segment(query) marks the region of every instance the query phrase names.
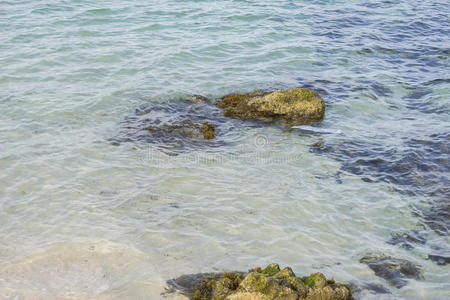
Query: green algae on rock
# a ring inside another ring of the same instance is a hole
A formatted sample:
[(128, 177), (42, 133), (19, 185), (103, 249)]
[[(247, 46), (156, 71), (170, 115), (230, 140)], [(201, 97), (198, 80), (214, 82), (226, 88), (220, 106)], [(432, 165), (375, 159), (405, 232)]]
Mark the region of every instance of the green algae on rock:
[(264, 269), (258, 268), (252, 269), (245, 275), (239, 272), (217, 273), (190, 275), (182, 276), (179, 278), (168, 281), (169, 286), (182, 291), (185, 295), (194, 300), (265, 300), (286, 299), (299, 300), (304, 299), (313, 300), (317, 299), (326, 300), (342, 300), (353, 299), (348, 285), (336, 283), (332, 280), (327, 280), (323, 274), (319, 273), (315, 273), (305, 277), (297, 277), (289, 266), (281, 270), (278, 264), (270, 264)]
[(272, 122), (277, 121), (284, 122), (290, 125), (297, 125), (306, 124), (323, 120), (325, 108), (324, 100), (315, 91), (302, 88), (292, 88), (294, 89), (283, 90), (262, 94), (257, 92), (242, 94), (237, 93), (223, 96), (217, 105), (224, 109), (224, 115), (228, 117), (243, 119), (252, 119), (267, 122)]

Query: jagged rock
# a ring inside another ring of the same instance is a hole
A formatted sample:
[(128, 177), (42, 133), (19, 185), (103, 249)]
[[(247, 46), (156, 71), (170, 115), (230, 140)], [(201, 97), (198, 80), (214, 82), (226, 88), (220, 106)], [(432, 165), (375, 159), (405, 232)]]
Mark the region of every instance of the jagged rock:
[(407, 284), (407, 279), (411, 278), (419, 280), (423, 279), (421, 271), (420, 266), (409, 261), (404, 259), (400, 259), (384, 255), (370, 254), (360, 259), (360, 262), (368, 265), (370, 269), (374, 271), (376, 276), (380, 277), (388, 281), (392, 285), (398, 288), (401, 288)]
[(353, 299), (348, 285), (336, 283), (332, 280), (327, 280), (323, 274), (319, 273), (315, 273), (305, 277), (297, 277), (294, 273), (291, 268), (287, 267), (281, 270), (278, 264), (270, 264), (265, 269), (257, 268), (249, 270), (248, 274), (237, 272), (217, 274), (205, 274), (189, 275), (168, 281), (169, 286), (182, 292), (191, 299), (198, 300), (210, 299), (217, 300), (267, 300), (286, 299), (298, 300), (302, 299), (315, 300), (342, 300)]
[(223, 108), (225, 116), (242, 119), (250, 119), (268, 122), (278, 121), (292, 125), (300, 125), (319, 121), (323, 119), (325, 108), (324, 100), (315, 91), (302, 88), (292, 88), (294, 89), (283, 90), (262, 94), (257, 92), (242, 94), (237, 93), (224, 96), (216, 105)]

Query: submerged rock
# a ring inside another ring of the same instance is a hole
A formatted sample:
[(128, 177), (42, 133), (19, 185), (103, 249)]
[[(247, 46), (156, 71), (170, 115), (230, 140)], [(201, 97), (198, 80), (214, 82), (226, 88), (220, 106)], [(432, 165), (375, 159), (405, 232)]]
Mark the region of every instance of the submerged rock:
[(450, 251), (440, 250), (442, 251), (435, 252), (428, 255), (428, 259), (429, 259), (434, 262), (438, 265), (442, 265), (440, 266), (446, 265), (450, 263)]
[(178, 135), (182, 137), (193, 139), (211, 139), (215, 138), (215, 125), (211, 124), (208, 122), (199, 123), (195, 122), (182, 122), (168, 125), (164, 125), (159, 127), (155, 126), (149, 126), (142, 129), (142, 130), (151, 132), (156, 133), (165, 134)]
[(423, 277), (421, 271), (420, 266), (409, 261), (404, 259), (400, 259), (388, 256), (382, 255), (373, 254), (362, 257), (359, 261), (368, 265), (370, 269), (374, 271), (376, 276), (380, 277), (388, 281), (392, 285), (398, 288), (400, 288), (406, 285), (409, 278), (420, 280), (424, 278)]
[(317, 92), (302, 88), (292, 88), (294, 89), (282, 90), (264, 94), (255, 92), (244, 94), (237, 93), (224, 96), (216, 105), (223, 108), (225, 116), (240, 119), (248, 119), (257, 120), (265, 122), (271, 122), (278, 121), (292, 125), (300, 125), (319, 121), (323, 119), (325, 108), (324, 102)]
[(323, 99), (314, 91), (300, 88), (277, 91), (269, 93), (233, 94), (222, 97), (216, 105), (201, 95), (193, 95), (158, 103), (151, 103), (147, 106), (136, 109), (135, 113), (125, 118), (121, 125), (119, 133), (109, 140), (116, 144), (124, 142), (143, 142), (155, 144), (167, 149), (178, 150), (208, 146), (219, 146), (223, 144), (223, 136), (227, 135), (229, 140), (229, 132), (243, 122), (234, 119), (249, 119), (265, 121), (278, 121), (294, 125), (307, 123), (322, 120), (325, 108)]
[(291, 268), (287, 267), (281, 270), (278, 264), (271, 264), (264, 269), (258, 268), (249, 270), (248, 274), (237, 272), (200, 274), (183, 276), (168, 281), (169, 286), (182, 292), (191, 299), (198, 300), (208, 299), (221, 300), (264, 300), (287, 299), (297, 300), (302, 299), (319, 299), (323, 300), (332, 299), (340, 300), (353, 299), (348, 285), (336, 283), (332, 280), (327, 280), (323, 274), (319, 273), (315, 273), (305, 277), (296, 277)]
[(136, 109), (135, 113), (126, 117), (121, 124), (119, 132), (111, 141), (117, 144), (124, 142), (140, 142), (151, 143), (163, 148), (172, 150), (195, 149), (202, 147), (213, 147), (223, 145), (223, 139), (217, 134), (221, 132), (228, 132), (235, 127), (234, 120), (224, 117), (222, 111), (215, 105), (211, 103), (203, 96), (196, 95), (181, 99), (175, 99), (160, 103), (150, 103), (149, 105)]
[(422, 245), (426, 243), (426, 239), (420, 235), (420, 233), (416, 230), (412, 230), (410, 231), (404, 231), (392, 232), (391, 235), (391, 239), (387, 242), (388, 244), (397, 245), (405, 249), (410, 250), (414, 248), (415, 244), (420, 244)]
[(380, 284), (372, 282), (365, 282), (363, 283), (358, 284), (352, 283), (350, 283), (350, 285), (352, 292), (356, 299), (392, 299), (394, 298), (387, 297), (383, 297), (389, 294), (391, 294), (390, 290), (384, 286)]
[(142, 129), (142, 130), (157, 133), (165, 134), (178, 135), (182, 137), (193, 139), (211, 139), (215, 138), (215, 125), (208, 122), (199, 123), (186, 121), (186, 122), (177, 123), (173, 124), (163, 125), (159, 127), (157, 126), (149, 126)]
[(310, 151), (314, 153), (329, 155), (342, 163), (341, 170), (358, 175), (366, 182), (386, 182), (392, 185), (397, 192), (408, 195), (421, 197), (425, 200), (422, 205), (418, 207), (420, 211), (417, 215), (424, 223), (437, 233), (441, 235), (450, 235), (450, 175), (450, 162), (448, 158), (450, 153), (450, 133), (433, 134), (421, 137), (416, 132), (413, 138), (404, 138), (402, 147), (396, 147), (355, 140), (342, 142), (330, 139), (325, 142), (314, 144)]

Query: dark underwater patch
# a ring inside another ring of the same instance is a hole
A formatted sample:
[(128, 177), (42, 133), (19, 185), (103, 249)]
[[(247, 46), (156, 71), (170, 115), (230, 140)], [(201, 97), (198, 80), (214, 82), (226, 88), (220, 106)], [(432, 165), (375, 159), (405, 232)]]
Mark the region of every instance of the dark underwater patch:
[(421, 280), (423, 279), (420, 266), (407, 260), (395, 258), (393, 257), (382, 255), (369, 254), (361, 258), (360, 262), (368, 265), (370, 269), (374, 270), (375, 275), (384, 279), (388, 281), (392, 285), (398, 288), (400, 288), (406, 285), (408, 279), (412, 279)]
[(421, 235), (419, 231), (415, 230), (410, 230), (412, 231), (402, 231), (392, 232), (391, 234), (391, 238), (388, 242), (389, 244), (401, 246), (399, 247), (409, 250), (413, 249), (415, 246), (415, 244), (422, 244), (422, 245), (426, 243), (426, 239), (422, 236)]
[(361, 176), (362, 181), (370, 182), (384, 181), (391, 184), (396, 191), (405, 195), (424, 196), (432, 201), (424, 204), (424, 209), (420, 212), (420, 216), (424, 223), (440, 235), (448, 235), (450, 231), (450, 162), (449, 158), (450, 150), (450, 133), (434, 134), (420, 138), (405, 139), (401, 149), (360, 141), (348, 141), (340, 143), (319, 143), (310, 148), (311, 152), (323, 155), (330, 155), (342, 163), (341, 170), (347, 172)]
[(374, 82), (376, 83), (372, 83), (370, 87), (371, 87), (372, 91), (374, 91), (376, 95), (382, 97), (386, 97), (392, 95), (392, 93), (391, 89), (386, 86), (385, 86), (380, 83)]
[[(441, 114), (450, 112), (448, 104), (444, 102), (440, 95), (434, 92), (431, 87), (426, 84), (416, 85), (407, 86), (407, 89), (411, 91), (402, 98), (405, 102), (407, 108), (412, 110), (416, 110), (425, 113), (434, 113)], [(438, 81), (431, 84), (434, 85), (439, 85)]]
[(450, 263), (450, 251), (448, 250), (436, 250), (436, 251), (428, 255), (428, 259), (429, 259), (434, 262), (438, 265), (446, 265)]
[[(150, 103), (137, 109), (134, 114), (128, 116), (121, 122), (118, 135), (110, 139), (113, 143), (118, 144), (125, 142), (140, 142), (153, 144), (159, 147), (175, 151), (182, 151), (192, 149), (197, 149), (207, 147), (218, 147), (224, 145), (225, 139), (216, 133), (225, 132), (231, 132), (237, 122), (224, 117), (222, 111), (202, 96), (191, 96), (184, 99), (175, 99), (160, 103)], [(208, 130), (203, 129), (214, 129), (214, 131)]]

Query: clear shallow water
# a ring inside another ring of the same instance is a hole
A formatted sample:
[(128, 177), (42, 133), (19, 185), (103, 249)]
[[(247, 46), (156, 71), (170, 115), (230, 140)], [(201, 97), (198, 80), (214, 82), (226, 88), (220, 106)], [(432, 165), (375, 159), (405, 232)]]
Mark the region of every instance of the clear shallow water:
[[(298, 274), (320, 271), (336, 279), (362, 285), (369, 283), (385, 285), (391, 293), (371, 297), (439, 299), (448, 297), (450, 269), (425, 258), (438, 248), (448, 250), (448, 233), (434, 229), (423, 215), (439, 203), (448, 203), (448, 183), (449, 81), (449, 9), (446, 1), (385, 1), (377, 4), (361, 1), (318, 1), (314, 2), (270, 1), (151, 1), (76, 1), (2, 1), (0, 11), (0, 294), (32, 299), (57, 297), (158, 298), (166, 279), (189, 273), (245, 269), (274, 261), (291, 266)], [(294, 87), (300, 85), (317, 89), (328, 104), (322, 127), (340, 130), (342, 134), (313, 135), (271, 127), (249, 126), (238, 122), (224, 137), (223, 147), (207, 147), (168, 157), (157, 144), (131, 143), (113, 144), (108, 140), (120, 131), (120, 123), (138, 107), (189, 94), (201, 94), (212, 99), (231, 92)], [(425, 281), (411, 281), (401, 289), (392, 288), (358, 260), (374, 250), (421, 264)], [(415, 229), (428, 241), (409, 250), (388, 243), (393, 231)], [(405, 153), (420, 166), (401, 172), (391, 167)], [(424, 150), (411, 141), (418, 138), (439, 143), (438, 151)], [(410, 178), (421, 175), (426, 184), (395, 182), (394, 177)], [(350, 141), (354, 156), (342, 151)], [(316, 151), (318, 145), (325, 145), (331, 151)], [(445, 215), (441, 225), (448, 230)]]

